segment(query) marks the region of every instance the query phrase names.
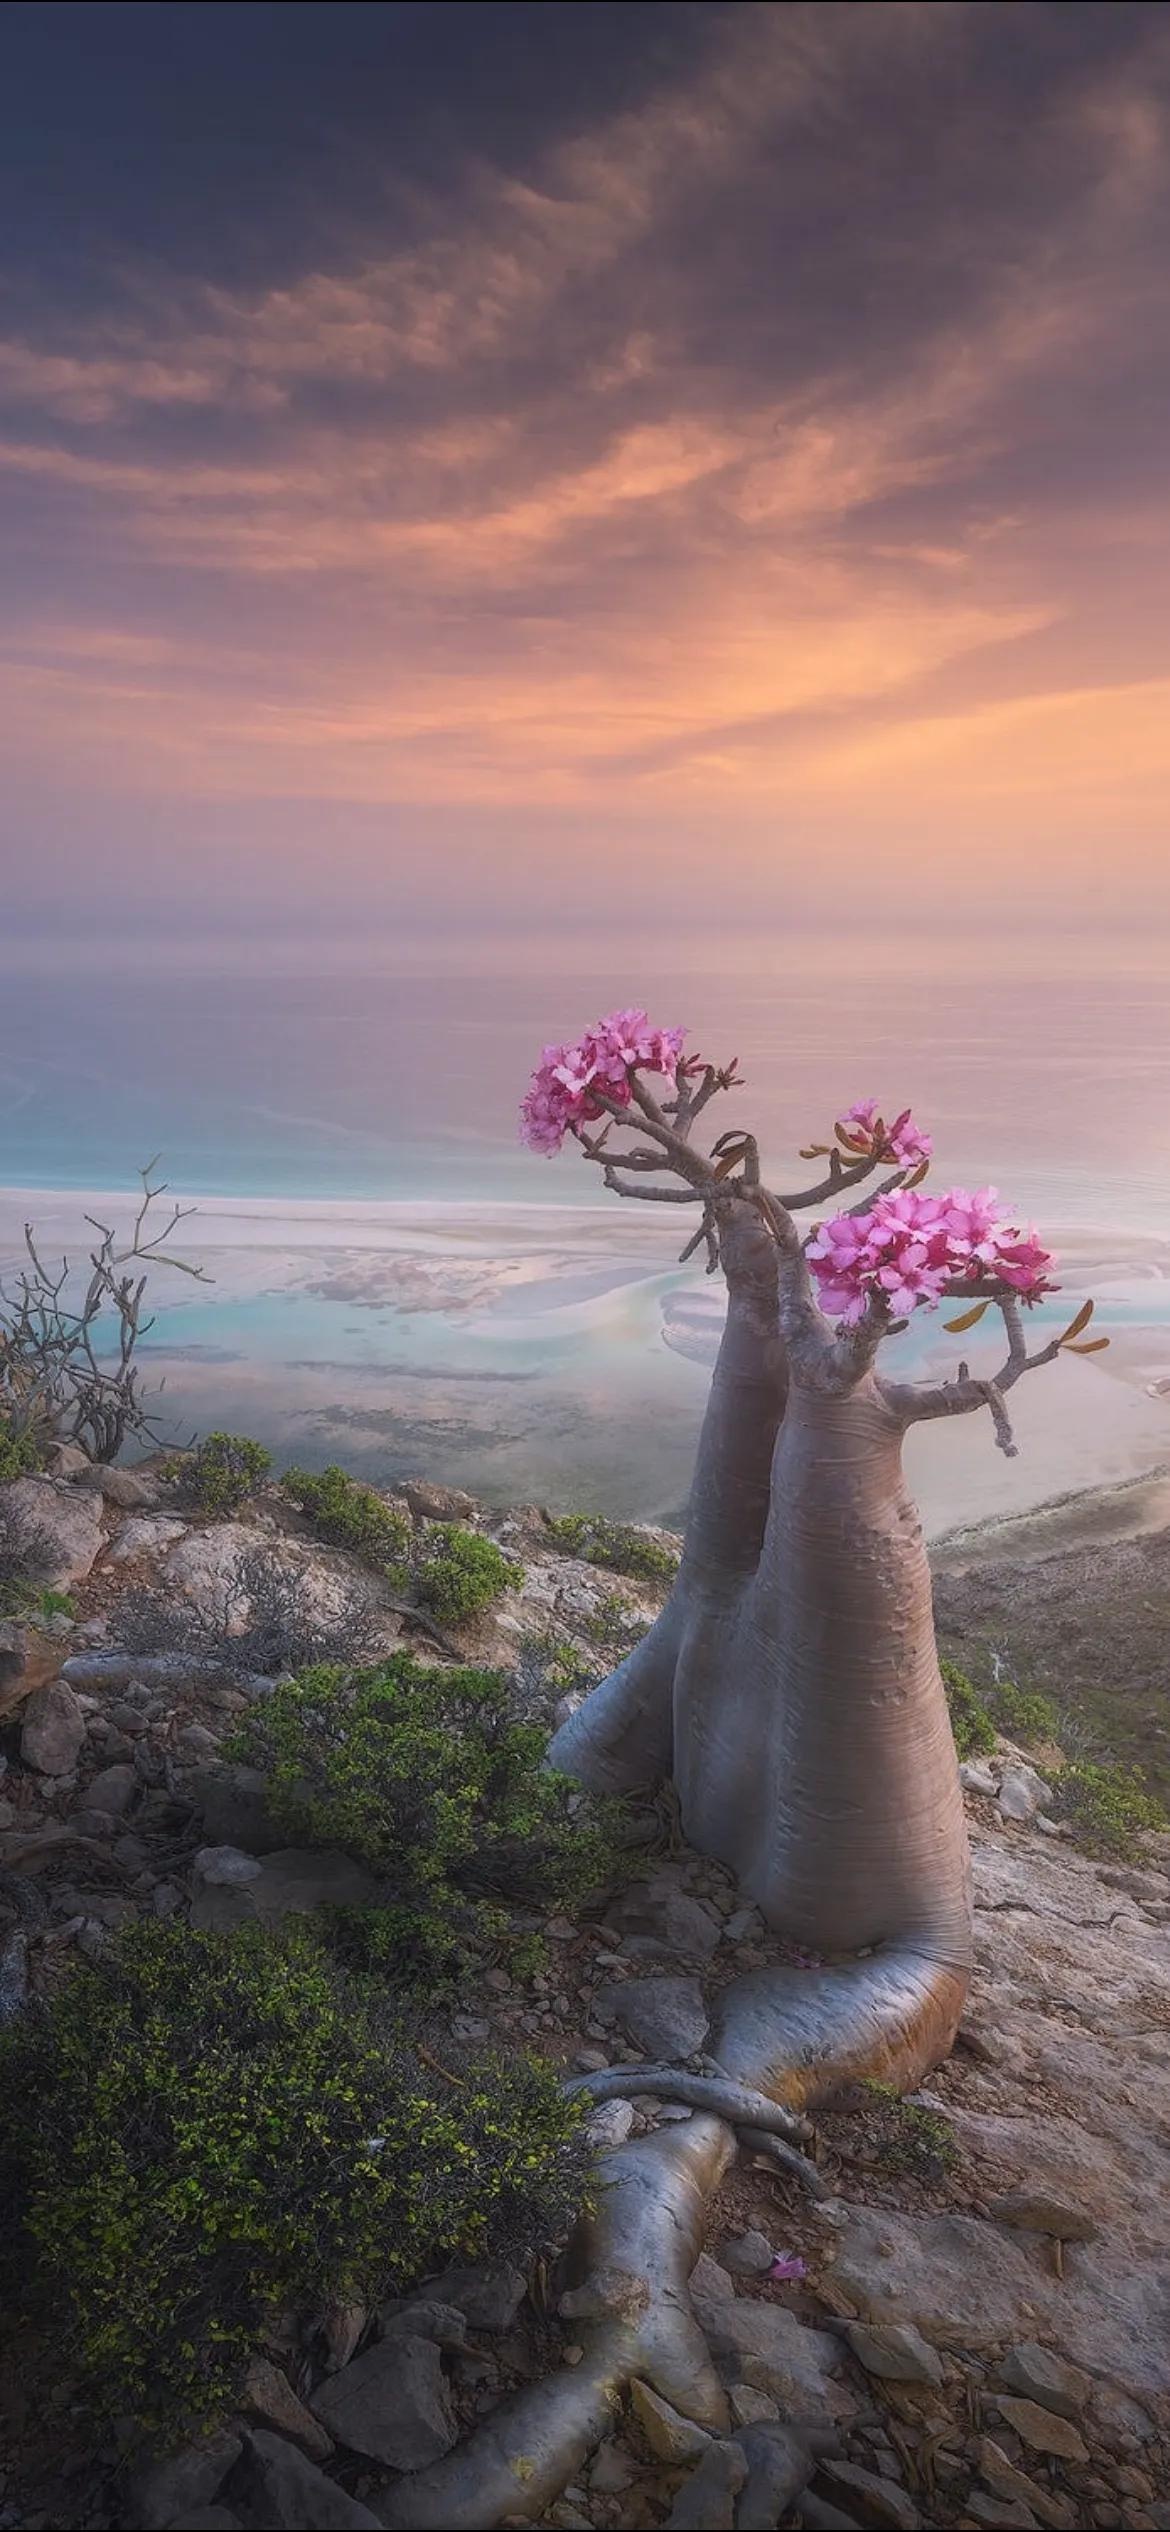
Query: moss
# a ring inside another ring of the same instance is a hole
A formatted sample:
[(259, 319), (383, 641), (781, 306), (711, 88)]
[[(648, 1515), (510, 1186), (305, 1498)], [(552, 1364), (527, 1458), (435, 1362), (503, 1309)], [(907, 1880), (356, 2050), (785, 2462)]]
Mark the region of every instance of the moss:
[(954, 1663), (944, 1659), (940, 1665), (957, 1756), (961, 1762), (995, 1749), (996, 1732), (983, 1694)]
[(418, 1569), (417, 1584), (419, 1598), (438, 1617), (453, 1625), (467, 1622), (499, 1599), (505, 1591), (519, 1588), (523, 1574), (491, 1539), (453, 1524), (436, 1524), (427, 1532), (428, 1553)]
[(78, 1966), (48, 2002), (32, 2008), (0, 2041), (0, 2269), (14, 2316), (44, 2325), (46, 2356), (67, 2364), (90, 2405), (154, 2433), (181, 2431), (232, 2401), (250, 2356), (277, 2312), (403, 2291), (449, 2259), (501, 2254), (524, 2262), (561, 2233), (580, 2198), (585, 2168), (575, 2109), (561, 2097), (554, 2071), (522, 2056), (464, 2064), (455, 2083), (432, 2078), (385, 2017), (372, 1983), (345, 1979), (305, 1930), (278, 1938), (251, 1927), (223, 1936), (144, 1921), (117, 1934), (99, 1962)]
[(209, 1432), (189, 1455), (171, 1463), (166, 1477), (180, 1503), (195, 1512), (213, 1517), (223, 1517), (235, 1512), (260, 1486), (271, 1468), (271, 1456), (263, 1446), (247, 1437), (220, 1431)]
[(316, 1476), (293, 1466), (281, 1480), (285, 1491), (305, 1514), (319, 1535), (329, 1543), (352, 1550), (368, 1564), (387, 1573), (396, 1584), (405, 1582), (413, 1532), (405, 1515), (386, 1504), (374, 1490), (349, 1477), (338, 1465), (330, 1465)]
[(960, 2152), (952, 2129), (944, 2116), (902, 2098), (892, 2087), (864, 2079), (856, 2088), (863, 2103), (861, 2141), (865, 2157), (887, 2171), (933, 2183), (956, 2169)]
[(504, 1675), (468, 1666), (428, 1667), (402, 1654), (358, 1673), (323, 1665), (277, 1687), (252, 1711), (233, 1744), (233, 1753), (267, 1771), (273, 1812), (293, 1842), (340, 1846), (380, 1876), (394, 1904), (421, 1912), (441, 1931), (475, 1929), (466, 1903), (493, 1896), (565, 1906), (610, 1877), (617, 1805), (592, 1804), (565, 1778), (545, 1765), (547, 1738), (542, 1728), (513, 1719)]
[(1077, 1842), (1089, 1853), (1128, 1861), (1141, 1855), (1141, 1834), (1167, 1827), (1167, 1813), (1138, 1768), (1084, 1760), (1066, 1766), (1055, 1780), (1053, 1811), (1070, 1823)]
[(664, 1584), (672, 1583), (678, 1568), (678, 1555), (632, 1526), (616, 1524), (596, 1515), (548, 1516), (548, 1529), (554, 1541), (582, 1560), (636, 1578)]

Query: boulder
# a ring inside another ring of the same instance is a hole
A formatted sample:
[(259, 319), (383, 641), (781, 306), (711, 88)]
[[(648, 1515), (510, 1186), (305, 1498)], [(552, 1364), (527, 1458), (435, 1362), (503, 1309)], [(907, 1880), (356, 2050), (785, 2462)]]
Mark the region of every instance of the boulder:
[(259, 1859), (245, 1859), (257, 1865), (256, 1873), (233, 1882), (198, 1882), (190, 1919), (201, 1930), (226, 1931), (242, 1923), (257, 1921), (274, 1927), (291, 1914), (309, 1914), (323, 1906), (374, 1906), (380, 1897), (380, 1885), (366, 1870), (337, 1849), (313, 1850), (284, 1849)]
[(127, 1519), (108, 1550), (106, 1560), (107, 1565), (119, 1565), (143, 1556), (161, 1556), (187, 1534), (188, 1525), (177, 1517), (164, 1514), (144, 1512)]
[(747, 2382), (776, 2400), (787, 2419), (818, 2424), (852, 2413), (856, 2406), (851, 2394), (836, 2380), (844, 2361), (844, 2351), (834, 2335), (804, 2325), (786, 2306), (755, 2299), (710, 2297), (692, 2277), (692, 2297), (695, 2313), (716, 2362), (727, 2379)]
[(32, 1476), (16, 1480), (5, 1488), (5, 1505), (13, 1520), (16, 1541), (26, 1551), (37, 1583), (62, 1592), (88, 1576), (105, 1542), (101, 1519), (102, 1499), (67, 1482)]
[(652, 2058), (672, 2061), (689, 2057), (703, 2046), (708, 2030), (708, 2014), (699, 1983), (694, 1977), (665, 1976), (609, 1982), (598, 1991), (594, 2006), (599, 2019), (613, 2018), (630, 2041)]
[(131, 1764), (117, 1763), (101, 1769), (88, 1783), (85, 1797), (87, 1805), (118, 1820), (128, 1810), (140, 1785), (138, 1773)]
[(666, 2522), (665, 2532), (732, 2532), (736, 2519), (736, 2499), (748, 2476), (748, 2463), (738, 2442), (712, 2443), (679, 2492)]
[(160, 1489), (157, 1479), (143, 1472), (123, 1467), (88, 1463), (75, 1481), (82, 1487), (91, 1490), (116, 1507), (128, 1511), (147, 1510), (159, 1503)]
[(26, 1766), (43, 1775), (60, 1778), (72, 1774), (86, 1738), (86, 1718), (74, 1692), (59, 1678), (33, 1691), (24, 1708), (21, 1738), (21, 1756)]
[(212, 2504), (242, 2450), (241, 2436), (233, 2431), (222, 2431), (178, 2453), (139, 2462), (128, 2485), (127, 2498), (130, 2519), (140, 2532), (163, 2532), (175, 2522), (187, 2523), (195, 2509)]
[(296, 2395), (283, 2372), (267, 2358), (258, 2355), (252, 2362), (245, 2381), (243, 2396), (246, 2407), (267, 2426), (299, 2446), (313, 2459), (319, 2462), (328, 2458), (334, 2449), (331, 2437)]
[(450, 2450), (458, 2431), (447, 2393), (439, 2350), (430, 2340), (397, 2334), (378, 2343), (320, 2386), (310, 2404), (317, 2417), (335, 2439), (354, 2451), (400, 2472), (424, 2469)]
[(246, 2460), (249, 2519), (272, 2532), (381, 2532), (379, 2518), (340, 2487), (293, 2444), (265, 2429), (249, 2433)]
[(1033, 1767), (1022, 1761), (1012, 1761), (1004, 1769), (998, 1792), (998, 1807), (1003, 1817), (1016, 1823), (1027, 1824), (1052, 1801), (1051, 1788)]
[(710, 2434), (676, 2410), (646, 2382), (636, 2378), (630, 2385), (631, 2413), (654, 2459), (670, 2466), (676, 2466), (701, 2455), (711, 2442)]
[(526, 2294), (526, 2280), (518, 2269), (503, 2261), (479, 2265), (452, 2268), (430, 2283), (427, 2294), (443, 2304), (457, 2307), (474, 2331), (501, 2332), (511, 2328)]

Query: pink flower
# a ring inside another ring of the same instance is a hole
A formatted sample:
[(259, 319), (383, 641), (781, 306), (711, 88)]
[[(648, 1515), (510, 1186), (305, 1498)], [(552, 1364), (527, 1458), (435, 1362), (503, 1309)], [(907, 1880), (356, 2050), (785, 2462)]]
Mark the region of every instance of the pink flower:
[(824, 1311), (850, 1325), (860, 1319), (871, 1299), (877, 1298), (893, 1316), (906, 1316), (919, 1306), (934, 1307), (955, 1283), (1009, 1287), (1031, 1302), (1051, 1287), (1046, 1275), (1053, 1262), (1033, 1231), (1023, 1234), (996, 1215), (997, 1191), (954, 1189), (938, 1197), (904, 1187), (876, 1200), (864, 1214), (839, 1216), (820, 1226), (806, 1252)]
[(932, 1138), (916, 1125), (909, 1109), (904, 1110), (889, 1127), (880, 1118), (876, 1100), (871, 1099), (853, 1103), (840, 1121), (847, 1147), (861, 1150), (876, 1160), (892, 1160), (907, 1168), (928, 1160), (933, 1150)]
[(577, 1046), (546, 1046), (520, 1110), (520, 1138), (532, 1149), (549, 1157), (560, 1149), (566, 1134), (585, 1122), (596, 1121), (607, 1113), (606, 1100), (623, 1107), (630, 1103), (632, 1073), (637, 1070), (662, 1074), (674, 1086), (686, 1032), (680, 1028), (664, 1029), (651, 1024), (644, 1010), (625, 1010), (610, 1015), (585, 1032)]

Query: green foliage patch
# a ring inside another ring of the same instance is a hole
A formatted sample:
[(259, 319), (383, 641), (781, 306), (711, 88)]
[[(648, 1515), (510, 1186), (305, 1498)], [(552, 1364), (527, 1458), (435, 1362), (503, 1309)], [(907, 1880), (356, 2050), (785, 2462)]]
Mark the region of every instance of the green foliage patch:
[(548, 1516), (548, 1529), (553, 1540), (573, 1555), (589, 1563), (637, 1578), (666, 1585), (673, 1581), (678, 1567), (677, 1555), (633, 1526), (612, 1523), (599, 1515)]
[(983, 1695), (960, 1669), (950, 1661), (942, 1660), (940, 1666), (957, 1756), (961, 1762), (994, 1749), (996, 1734)]
[(506, 1590), (518, 1589), (523, 1576), (493, 1540), (454, 1524), (435, 1524), (427, 1533), (426, 1545), (429, 1552), (418, 1567), (417, 1580), (418, 1597), (437, 1617), (455, 1625), (468, 1622), (500, 1598)]
[(1167, 1827), (1167, 1813), (1138, 1768), (1080, 1759), (1064, 1767), (1054, 1781), (1054, 1812), (1069, 1822), (1078, 1844), (1091, 1854), (1123, 1860), (1139, 1857), (1141, 1834)]
[(42, 1464), (42, 1451), (34, 1435), (28, 1432), (14, 1432), (7, 1418), (0, 1417), (0, 1486), (10, 1483), (24, 1475), (37, 1472)]
[(865, 2157), (888, 2171), (928, 2182), (938, 2181), (956, 2168), (960, 2154), (953, 2130), (944, 2116), (902, 2098), (893, 2087), (863, 2078), (857, 2088), (862, 2100), (862, 2144)]
[(385, 1503), (373, 1489), (349, 1477), (338, 1465), (330, 1465), (317, 1475), (292, 1467), (283, 1475), (282, 1486), (327, 1543), (352, 1550), (367, 1563), (386, 1572), (395, 1583), (405, 1582), (412, 1539), (411, 1524), (403, 1514)]
[(978, 1687), (954, 1662), (944, 1659), (940, 1665), (957, 1753), (961, 1761), (993, 1750), (998, 1733), (1027, 1747), (1058, 1739), (1061, 1725), (1060, 1713), (1050, 1698), (1038, 1692), (1025, 1691), (1007, 1680)]
[(554, 2070), (519, 2056), (464, 2065), (457, 2084), (435, 2083), (387, 2018), (372, 1982), (346, 1977), (303, 1929), (279, 1938), (252, 1926), (219, 1936), (146, 1920), (121, 1930), (98, 1961), (77, 1966), (47, 2002), (35, 2004), (0, 2039), (0, 2271), (10, 2312), (45, 2326), (47, 2346), (73, 2369), (90, 2404), (155, 2432), (175, 2432), (216, 2411), (235, 2396), (246, 2364), (277, 2311), (401, 2292), (448, 2260), (503, 2254), (522, 2263), (561, 2234), (580, 2200), (586, 2170), (576, 2107), (562, 2099)]
[(211, 1517), (224, 1517), (233, 1513), (260, 1488), (271, 1467), (271, 1456), (263, 1446), (248, 1437), (215, 1430), (204, 1437), (190, 1454), (170, 1465), (167, 1478), (178, 1500), (192, 1511)]

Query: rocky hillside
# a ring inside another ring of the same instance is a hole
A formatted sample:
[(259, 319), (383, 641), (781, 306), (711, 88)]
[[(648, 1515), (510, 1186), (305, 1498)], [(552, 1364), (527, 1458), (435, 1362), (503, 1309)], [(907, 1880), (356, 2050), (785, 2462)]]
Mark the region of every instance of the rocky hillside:
[[(1082, 1854), (1050, 1801), (1059, 1756), (1004, 1746), (965, 1768), (975, 1875), (978, 1971), (956, 2054), (912, 2104), (865, 2087), (820, 2120), (816, 2155), (828, 2195), (815, 2201), (773, 2167), (741, 2159), (719, 2196), (693, 2284), (696, 2308), (728, 2390), (732, 2434), (709, 2439), (642, 2386), (547, 2519), (556, 2525), (647, 2526), (1170, 2525), (1170, 1838), (1147, 1835), (1126, 1862)], [(3, 1491), (9, 1559), (35, 1544), (36, 1586), (0, 1634), (0, 1983), (9, 2016), (59, 1979), (72, 1948), (93, 1956), (135, 1915), (221, 1927), (376, 1897), (369, 1872), (340, 1850), (290, 1847), (270, 1813), (263, 1776), (224, 1755), (224, 1740), (284, 1670), (312, 1657), (374, 1658), (398, 1645), (508, 1670), (515, 1713), (547, 1723), (583, 1692), (659, 1605), (664, 1539), (656, 1533), (557, 1532), (538, 1510), (486, 1516), (466, 1499), (418, 1485), (392, 1502), (414, 1545), (393, 1583), (350, 1550), (325, 1544), (279, 1489), (261, 1488), (228, 1519), (183, 1511), (157, 1468), (25, 1478)], [(517, 2384), (580, 2359), (571, 2292), (551, 2259), (523, 2274), (501, 2263), (446, 2272), (395, 2303), (289, 2317), (257, 2349), (241, 2406), (210, 2440), (154, 2461), (81, 2435), (15, 2352), (5, 2370), (3, 2525), (371, 2525), (408, 2522), (394, 2489)], [(435, 2008), (425, 2046), (454, 2085), (466, 2046), (536, 2047), (567, 2070), (628, 2066), (628, 2090), (593, 2113), (598, 2151), (680, 2113), (638, 2093), (638, 2064), (665, 2055), (700, 2068), (713, 1989), (773, 1950), (762, 1923), (722, 1871), (685, 1850), (665, 1804), (633, 1822), (632, 1878), (575, 1912), (512, 1911), (474, 1988)], [(436, 1615), (415, 1587), (433, 1522), (457, 1523), (504, 1551), (512, 1586), (466, 1623)]]

